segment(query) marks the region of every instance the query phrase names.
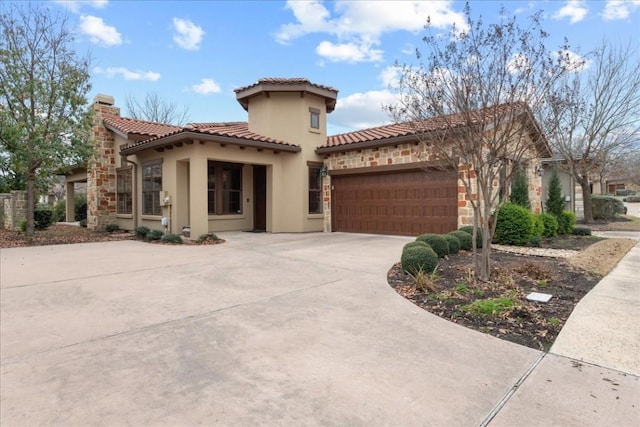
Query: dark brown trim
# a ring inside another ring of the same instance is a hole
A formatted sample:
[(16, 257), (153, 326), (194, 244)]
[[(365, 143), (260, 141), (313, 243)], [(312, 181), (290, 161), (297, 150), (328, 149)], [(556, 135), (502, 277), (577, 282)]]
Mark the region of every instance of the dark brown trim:
[(449, 169), (449, 170), (453, 169), (448, 162), (443, 161), (439, 162), (433, 161), (435, 162), (420, 162), (390, 165), (386, 165), (367, 167), (363, 167), (344, 169), (333, 169), (328, 171), (329, 176), (344, 175), (367, 174), (419, 170), (424, 169), (446, 170)]
[(306, 162), (307, 166), (322, 167), (324, 165), (322, 161), (308, 161)]

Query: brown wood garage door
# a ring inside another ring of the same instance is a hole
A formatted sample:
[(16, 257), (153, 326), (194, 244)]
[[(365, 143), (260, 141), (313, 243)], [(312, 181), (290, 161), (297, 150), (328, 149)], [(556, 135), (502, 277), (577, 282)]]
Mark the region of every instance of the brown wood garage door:
[(452, 171), (439, 171), (412, 170), (387, 173), (377, 173), (357, 175), (335, 175), (331, 177), (332, 189), (332, 231), (415, 236), (425, 233), (445, 233), (457, 229), (457, 174)]

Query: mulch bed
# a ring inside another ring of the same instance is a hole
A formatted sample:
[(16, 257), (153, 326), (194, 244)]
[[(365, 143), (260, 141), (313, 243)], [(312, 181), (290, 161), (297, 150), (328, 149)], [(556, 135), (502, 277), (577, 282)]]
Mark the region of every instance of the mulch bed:
[[(563, 259), (493, 251), (491, 281), (484, 282), (473, 278), (473, 254), (462, 251), (445, 259), (441, 259), (432, 291), (424, 291), (416, 289), (413, 278), (403, 273), (399, 262), (388, 271), (388, 282), (398, 293), (425, 310), (458, 324), (510, 341), (532, 348), (545, 351), (549, 349), (577, 303), (588, 292), (599, 282), (599, 277), (573, 267)], [(488, 314), (477, 314), (465, 307), (477, 301), (504, 297), (513, 302), (513, 306), (500, 313)], [(595, 243), (597, 239), (567, 235), (566, 239), (556, 239), (555, 245), (549, 240), (543, 246), (565, 249), (580, 249)], [(532, 302), (524, 298), (531, 292), (552, 294), (551, 300), (546, 303)]]
[(133, 233), (126, 231), (117, 231), (111, 232), (90, 230), (86, 228), (66, 225), (54, 224), (44, 230), (36, 230), (34, 238), (28, 239), (23, 232), (10, 231), (0, 227), (0, 248), (6, 248), (30, 246), (36, 246), (62, 244), (85, 243), (113, 241), (128, 240), (133, 239)]

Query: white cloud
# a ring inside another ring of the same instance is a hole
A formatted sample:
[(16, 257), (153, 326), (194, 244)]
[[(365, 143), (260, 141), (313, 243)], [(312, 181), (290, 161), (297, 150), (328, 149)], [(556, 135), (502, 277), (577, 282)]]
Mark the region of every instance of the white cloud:
[(219, 93), (221, 90), (219, 84), (212, 79), (207, 78), (203, 78), (199, 84), (195, 84), (191, 86), (191, 90), (196, 93), (203, 94), (208, 95), (206, 94)]
[(396, 97), (388, 90), (370, 91), (362, 93), (355, 93), (338, 99), (335, 109), (330, 118), (331, 123), (338, 126), (356, 130), (378, 126), (390, 123), (392, 120), (389, 115), (383, 108), (397, 102)]
[(378, 49), (374, 49), (371, 45), (351, 43), (337, 44), (327, 41), (323, 41), (317, 46), (316, 51), (317, 54), (331, 61), (336, 62), (342, 61), (351, 62), (376, 62), (382, 60), (382, 51)]
[(640, 6), (640, 0), (625, 1), (613, 0), (608, 0), (606, 3), (605, 8), (602, 15), (605, 20), (610, 20), (625, 19), (634, 11)]
[(142, 71), (138, 70), (134, 71), (128, 69), (124, 67), (109, 67), (105, 69), (98, 67), (93, 68), (93, 73), (105, 75), (110, 78), (112, 78), (118, 75), (122, 76), (125, 80), (142, 81), (156, 81), (162, 77), (159, 73), (151, 71)]
[(200, 48), (200, 44), (205, 33), (201, 27), (188, 20), (173, 17), (173, 26), (176, 33), (174, 34), (173, 39), (181, 48), (188, 50), (197, 50)]
[(568, 0), (564, 6), (553, 15), (553, 19), (562, 19), (566, 17), (570, 18), (570, 23), (573, 24), (579, 22), (583, 20), (587, 14), (588, 10), (586, 6), (584, 1), (580, 0)]
[(53, 0), (54, 2), (62, 5), (66, 7), (70, 11), (74, 13), (78, 13), (82, 6), (86, 5), (93, 8), (98, 9), (102, 9), (108, 4), (108, 0)]
[(381, 71), (379, 78), (382, 82), (385, 87), (397, 87), (402, 73), (402, 69), (398, 66), (388, 66)]
[[(382, 60), (382, 50), (370, 48), (379, 45), (382, 34), (398, 31), (406, 31), (417, 33), (422, 30), (429, 18), (433, 28), (446, 29), (455, 24), (457, 28), (465, 29), (466, 25), (463, 14), (453, 11), (451, 1), (378, 1), (374, 2), (354, 1), (336, 1), (333, 16), (320, 0), (300, 1), (289, 0), (286, 7), (293, 12), (296, 22), (281, 26), (275, 37), (278, 42), (286, 44), (297, 38), (314, 33), (325, 33), (335, 37), (336, 41), (324, 41), (315, 51), (327, 53), (327, 59), (354, 62)], [(353, 55), (345, 54), (349, 50)]]
[(530, 63), (529, 58), (524, 55), (520, 54), (514, 54), (509, 60), (507, 64), (507, 69), (509, 72), (514, 74), (520, 71), (525, 71), (529, 67)]
[(102, 18), (88, 15), (82, 15), (80, 18), (80, 31), (81, 33), (89, 36), (91, 42), (97, 44), (101, 44), (108, 47), (122, 44), (122, 37), (115, 27), (105, 24)]

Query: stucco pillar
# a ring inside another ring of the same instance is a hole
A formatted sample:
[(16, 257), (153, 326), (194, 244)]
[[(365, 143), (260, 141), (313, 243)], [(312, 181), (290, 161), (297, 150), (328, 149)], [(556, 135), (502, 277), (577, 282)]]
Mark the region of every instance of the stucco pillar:
[(75, 187), (73, 182), (66, 182), (66, 222), (73, 222), (75, 219), (75, 193), (74, 191)]
[(190, 158), (189, 171), (189, 221), (191, 239), (197, 239), (200, 235), (208, 233), (208, 213), (207, 190), (207, 159), (205, 155), (199, 155), (197, 149), (195, 155)]

